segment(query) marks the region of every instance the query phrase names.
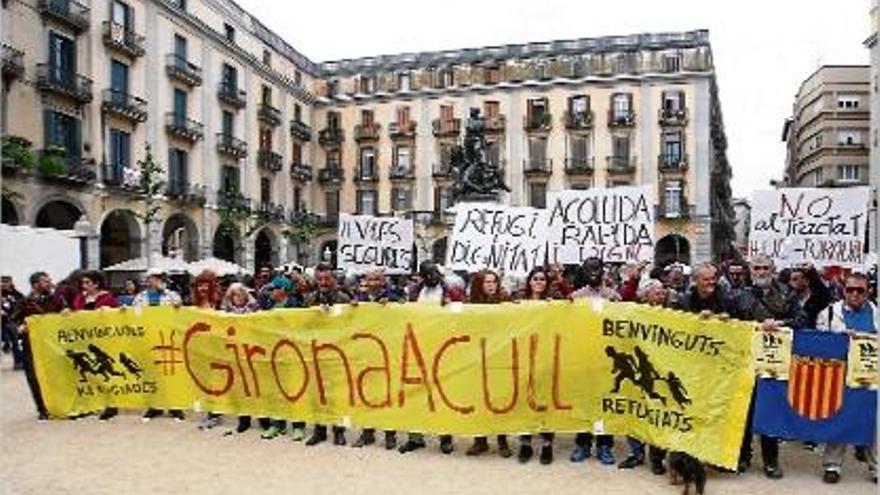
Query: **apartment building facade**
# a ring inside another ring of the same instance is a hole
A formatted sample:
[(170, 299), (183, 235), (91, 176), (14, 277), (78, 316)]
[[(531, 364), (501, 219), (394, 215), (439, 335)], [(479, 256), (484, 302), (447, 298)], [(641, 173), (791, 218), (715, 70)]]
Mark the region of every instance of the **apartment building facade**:
[(869, 169), (870, 115), (869, 66), (823, 66), (810, 75), (801, 85), (795, 99), (792, 116), (784, 122), (782, 139), (786, 144), (787, 153), (784, 178), (784, 184), (789, 187), (842, 187), (868, 184)]
[[(13, 146), (4, 146), (3, 222), (70, 229), (83, 217), (92, 227), (89, 265), (102, 267), (151, 252), (180, 253), (189, 260), (213, 254), (251, 267), (266, 262), (313, 262), (335, 246), (335, 219), (340, 212), (407, 215), (415, 218), (419, 258), (442, 258), (451, 203), (448, 156), (461, 136), (470, 107), (480, 107), (491, 146), (489, 155), (501, 165), (511, 191), (500, 198), (504, 203), (543, 206), (550, 190), (648, 183), (657, 193), (658, 256), (701, 262), (725, 250), (732, 239), (732, 214), (724, 130), (707, 31), (636, 35), (387, 56), (315, 64), (234, 4), (224, 0), (119, 0), (87, 6), (71, 0), (8, 0), (3, 6), (3, 135)], [(145, 226), (138, 171), (148, 143), (165, 179), (157, 221)], [(319, 214), (320, 234), (295, 252), (285, 237), (304, 210)]]

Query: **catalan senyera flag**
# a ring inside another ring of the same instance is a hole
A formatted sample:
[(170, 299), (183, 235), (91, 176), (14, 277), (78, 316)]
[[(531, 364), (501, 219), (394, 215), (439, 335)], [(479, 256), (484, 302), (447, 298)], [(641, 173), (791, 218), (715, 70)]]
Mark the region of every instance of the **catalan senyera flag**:
[(792, 356), (788, 380), (762, 378), (758, 380), (753, 425), (755, 433), (790, 439), (826, 443), (831, 442), (858, 445), (870, 445), (874, 442), (876, 427), (876, 391), (866, 388), (851, 388), (846, 385), (847, 363), (850, 341), (846, 334), (811, 331), (795, 331), (792, 347)]

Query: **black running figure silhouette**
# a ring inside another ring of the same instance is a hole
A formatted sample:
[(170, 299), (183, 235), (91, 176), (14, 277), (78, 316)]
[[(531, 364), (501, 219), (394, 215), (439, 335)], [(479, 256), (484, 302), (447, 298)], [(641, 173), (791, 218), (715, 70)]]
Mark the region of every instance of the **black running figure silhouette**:
[(670, 371), (667, 375), (666, 381), (671, 395), (682, 410), (687, 405), (689, 405), (693, 402), (688, 398), (687, 390), (684, 386), (680, 378)]
[(89, 344), (88, 349), (93, 353), (93, 361), (95, 364), (95, 374), (99, 374), (104, 377), (105, 381), (109, 381), (110, 375), (123, 377), (126, 375), (114, 368), (115, 359), (93, 344)]
[(79, 352), (72, 350), (67, 350), (66, 354), (72, 361), (75, 371), (79, 373), (80, 377), (80, 382), (87, 382), (86, 373), (97, 374), (91, 358), (86, 352)]
[(612, 346), (606, 346), (605, 351), (606, 355), (613, 360), (613, 367), (610, 373), (615, 374), (614, 381), (614, 386), (610, 393), (618, 393), (624, 380), (629, 380), (634, 384), (638, 385), (636, 378), (636, 363), (632, 356), (625, 353), (619, 352)]
[(120, 353), (119, 357), (119, 361), (126, 369), (130, 373), (134, 375), (139, 379), (141, 378), (141, 374), (143, 370), (136, 361), (125, 353)]
[(666, 403), (666, 398), (657, 393), (654, 389), (655, 380), (662, 379), (661, 377), (649, 360), (648, 357), (640, 347), (636, 346), (634, 350), (637, 363), (637, 369), (639, 373), (639, 378), (636, 383), (649, 398), (659, 400), (665, 407)]

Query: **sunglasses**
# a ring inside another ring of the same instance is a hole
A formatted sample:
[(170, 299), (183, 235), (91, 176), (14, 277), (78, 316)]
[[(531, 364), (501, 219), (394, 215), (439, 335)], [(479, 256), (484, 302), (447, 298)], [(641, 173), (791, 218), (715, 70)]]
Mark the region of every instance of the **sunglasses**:
[(767, 265), (754, 265), (753, 268), (755, 270), (769, 270), (771, 266)]
[(846, 293), (864, 294), (867, 290), (863, 287), (847, 287), (844, 289)]

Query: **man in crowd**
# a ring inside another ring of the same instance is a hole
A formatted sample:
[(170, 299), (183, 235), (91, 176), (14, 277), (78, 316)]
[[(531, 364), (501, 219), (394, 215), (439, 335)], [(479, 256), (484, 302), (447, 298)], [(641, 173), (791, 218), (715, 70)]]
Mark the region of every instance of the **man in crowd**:
[(30, 316), (55, 313), (61, 312), (66, 307), (63, 299), (54, 295), (54, 286), (48, 274), (44, 272), (36, 272), (30, 276), (31, 292), (18, 306), (13, 317), (13, 321), (18, 324), (22, 342), (22, 353), (24, 369), (28, 385), (32, 395), (38, 414), (38, 420), (43, 421), (49, 419), (49, 414), (42, 397), (40, 386), (34, 368), (33, 355), (28, 335), (28, 330), (25, 319)]
[[(307, 296), (304, 305), (309, 308), (319, 306), (328, 307), (338, 304), (347, 304), (351, 302), (350, 297), (338, 288), (336, 279), (330, 266), (320, 263), (315, 269), (314, 274), (316, 286), (316, 290)], [(306, 446), (314, 446), (327, 440), (327, 425), (316, 424), (312, 435), (306, 442)], [(346, 445), (345, 427), (339, 426), (333, 426), (334, 444), (338, 446)]]
[(790, 289), (789, 295), (803, 311), (805, 319), (804, 326), (811, 329), (816, 327), (817, 318), (820, 312), (832, 302), (832, 293), (822, 280), (818, 272), (810, 265), (802, 265), (791, 269), (788, 285)]
[(16, 289), (10, 276), (1, 276), (0, 281), (0, 313), (0, 323), (2, 323), (2, 349), (4, 353), (11, 353), (13, 357), (15, 370), (19, 370), (23, 369), (23, 363), (22, 348), (15, 323), (13, 320), (13, 313), (18, 304), (24, 299), (24, 295)]
[(744, 262), (737, 260), (731, 260), (728, 265), (727, 272), (727, 282), (728, 280), (730, 290), (738, 290), (745, 286), (748, 282), (748, 274), (747, 272), (748, 268)]
[(709, 263), (702, 263), (693, 270), (693, 282), (689, 288), (676, 303), (677, 309), (706, 316), (712, 315), (729, 316), (732, 305), (731, 296), (718, 286), (716, 267)]
[[(859, 273), (854, 273), (845, 278), (844, 293), (844, 299), (833, 304), (819, 313), (817, 321), (817, 328), (825, 331), (876, 334), (880, 316), (877, 306), (868, 300), (869, 282), (868, 277)], [(846, 448), (846, 444), (830, 443), (825, 446), (823, 465), (823, 481), (832, 484), (837, 483), (840, 478)], [(877, 472), (875, 446), (859, 449), (868, 465), (869, 474), (875, 483), (877, 479)]]

